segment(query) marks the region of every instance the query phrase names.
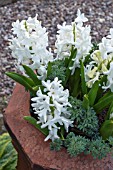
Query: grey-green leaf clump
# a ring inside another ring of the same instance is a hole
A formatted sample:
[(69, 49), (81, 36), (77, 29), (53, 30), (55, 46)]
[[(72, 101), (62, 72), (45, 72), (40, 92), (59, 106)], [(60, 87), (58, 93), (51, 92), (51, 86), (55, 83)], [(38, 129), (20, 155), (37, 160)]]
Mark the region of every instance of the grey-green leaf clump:
[(89, 108), (86, 112), (85, 110), (85, 114), (83, 111), (83, 117), (82, 117), (80, 122), (79, 123), (77, 127), (84, 132), (85, 132), (85, 134), (89, 135), (87, 136), (92, 136), (98, 133), (99, 126), (98, 123), (98, 119), (95, 112), (92, 108)]
[(82, 106), (83, 102), (82, 101), (72, 97), (71, 96), (69, 100), (72, 106), (72, 107), (69, 108), (69, 112), (71, 113), (71, 118), (72, 120), (76, 120), (77, 124), (77, 128), (83, 132), (88, 136), (91, 137), (96, 135), (94, 134), (98, 134), (99, 128), (98, 122), (98, 118), (95, 111), (93, 110), (94, 109), (89, 107), (86, 111)]
[(101, 159), (107, 156), (108, 152), (109, 154), (111, 150), (110, 144), (109, 146), (109, 143), (107, 143), (100, 137), (95, 140), (92, 140), (89, 145), (87, 149), (86, 154), (90, 154), (90, 152), (95, 160), (96, 158)]
[(65, 140), (64, 144), (67, 149), (68, 153), (73, 157), (73, 156), (75, 157), (79, 154), (83, 152), (85, 153), (83, 154), (91, 154), (95, 160), (96, 158), (101, 159), (107, 156), (108, 152), (109, 154), (111, 150), (111, 146), (113, 145), (113, 139), (110, 138), (107, 144), (101, 137), (99, 137), (95, 140), (88, 139), (82, 136), (78, 135), (76, 135), (72, 132), (70, 132), (67, 136)]
[(79, 135), (80, 136), (75, 136), (74, 133), (71, 132), (71, 134), (70, 132), (68, 136), (67, 134), (67, 137), (65, 141), (65, 145), (67, 148), (68, 153), (73, 157), (74, 156), (75, 157), (79, 154), (85, 151), (87, 147), (89, 140), (88, 142), (88, 138), (87, 140), (86, 138)]
[(50, 143), (50, 150), (58, 151), (62, 148), (62, 144), (63, 144), (62, 140), (59, 138), (60, 139), (56, 139)]
[(55, 77), (59, 77), (57, 78), (62, 81), (62, 85), (65, 81), (66, 75), (65, 74), (66, 70), (65, 63), (63, 60), (57, 60), (51, 63), (52, 64), (49, 76), (46, 78), (48, 79), (52, 81), (53, 81)]
[(0, 170), (16, 170), (17, 162), (17, 153), (13, 147), (12, 142), (11, 144), (11, 139), (8, 133), (4, 133), (4, 134), (0, 136)]
[(113, 137), (111, 135), (108, 139), (109, 144), (113, 147)]

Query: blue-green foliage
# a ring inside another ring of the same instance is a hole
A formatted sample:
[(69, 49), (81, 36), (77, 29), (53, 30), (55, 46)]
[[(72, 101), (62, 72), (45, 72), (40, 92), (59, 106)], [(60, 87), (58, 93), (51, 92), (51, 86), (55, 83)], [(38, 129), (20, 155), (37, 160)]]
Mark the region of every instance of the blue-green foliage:
[[(78, 132), (76, 133), (70, 132), (67, 136), (63, 143), (62, 140), (58, 139), (57, 139), (53, 142), (52, 142), (50, 146), (51, 150), (60, 150), (62, 145), (64, 144), (64, 145), (67, 149), (67, 151), (70, 155), (71, 157), (75, 157), (79, 154), (82, 153), (87, 154), (91, 154), (96, 160), (96, 158), (101, 159), (104, 157), (106, 157), (109, 152), (111, 152), (111, 148), (113, 147), (113, 137), (111, 137), (106, 141), (101, 138), (99, 134), (98, 117), (97, 117), (95, 112), (92, 108), (88, 108), (88, 110), (83, 109), (82, 105), (82, 101), (72, 97), (70, 97), (69, 100), (72, 106), (72, 107), (69, 108), (69, 110), (71, 114), (71, 119), (74, 120), (75, 120), (78, 129), (82, 131), (84, 134), (84, 136), (80, 136)], [(85, 136), (86, 134), (86, 138)]]
[[(101, 137), (97, 137), (99, 138), (95, 140), (91, 140), (79, 135), (77, 136), (72, 132), (70, 132), (67, 136), (64, 143), (67, 148), (68, 153), (72, 156), (76, 157), (79, 154), (83, 152), (86, 154), (93, 154), (91, 155), (95, 158), (102, 159), (102, 158), (107, 156), (107, 155), (111, 150), (111, 148), (109, 144), (111, 143), (108, 142), (107, 144), (104, 140), (103, 141)], [(113, 138), (109, 140), (111, 140), (112, 141), (112, 145), (113, 145)]]
[(113, 137), (111, 135), (108, 139), (109, 144), (112, 148), (113, 146)]
[(71, 103), (72, 107), (69, 108), (69, 111), (71, 115), (71, 119), (74, 120), (76, 119), (78, 123), (80, 121), (83, 115), (83, 111), (84, 111), (82, 108), (82, 101), (72, 97), (69, 97), (69, 102)]
[(63, 143), (61, 139), (55, 139), (54, 141), (50, 143), (50, 149), (55, 151), (59, 151), (61, 148)]
[(83, 132), (90, 137), (91, 137), (98, 133), (99, 128), (98, 121), (98, 117), (96, 116), (96, 112), (92, 109), (94, 108), (88, 108), (88, 110), (85, 110), (82, 106), (82, 101), (79, 100), (75, 98), (71, 97), (70, 98), (69, 100), (72, 106), (72, 107), (69, 108), (69, 110), (71, 114), (71, 118), (72, 120), (76, 120), (77, 122), (77, 128)]
[(64, 140), (64, 144), (67, 148), (68, 147), (71, 141), (75, 136), (76, 135), (72, 132), (70, 132), (66, 137), (65, 142)]
[(67, 148), (68, 153), (73, 157), (74, 156), (75, 157), (79, 154), (85, 151), (87, 147), (89, 141), (85, 137), (79, 136), (75, 136), (74, 133), (71, 132), (67, 137), (65, 141), (65, 145)]
[(52, 61), (51, 73), (47, 78), (47, 79), (54, 80), (55, 76), (56, 78), (57, 76), (60, 81), (61, 79), (63, 84), (65, 81), (66, 76), (65, 73), (66, 69), (65, 64), (63, 60), (57, 60), (53, 62)]
[(96, 158), (101, 159), (104, 157), (108, 156), (107, 155), (111, 150), (109, 143), (107, 143), (103, 140), (102, 139), (100, 136), (98, 139), (94, 140), (91, 141), (88, 147), (86, 152), (84, 153), (88, 154), (91, 153), (94, 159), (95, 158), (96, 160)]
[(96, 115), (96, 114), (92, 108), (89, 108), (84, 114), (82, 118), (77, 127), (88, 135), (91, 136), (95, 135), (95, 133), (98, 133), (99, 126), (98, 125), (98, 119)]

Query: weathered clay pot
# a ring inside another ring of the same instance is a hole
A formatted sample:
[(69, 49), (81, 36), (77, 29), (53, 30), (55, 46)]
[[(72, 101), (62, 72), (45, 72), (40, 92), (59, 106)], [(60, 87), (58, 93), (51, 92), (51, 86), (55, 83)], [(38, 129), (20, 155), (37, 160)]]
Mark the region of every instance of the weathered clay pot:
[(82, 154), (75, 158), (71, 158), (68, 154), (66, 150), (67, 149), (62, 149), (62, 150), (58, 152), (50, 151), (49, 146), (49, 142), (44, 142), (44, 140), (45, 136), (39, 131), (34, 127), (23, 119), (24, 116), (29, 115), (30, 115), (29, 110), (29, 100), (30, 98), (29, 93), (25, 92), (24, 87), (21, 87), (23, 86), (17, 84), (15, 88), (12, 96), (8, 106), (4, 115), (4, 122), (7, 129), (12, 139), (13, 144), (17, 151), (19, 156), (18, 161), (17, 170), (70, 170), (113, 170), (113, 160), (110, 155), (102, 160), (94, 160), (91, 155), (86, 156)]

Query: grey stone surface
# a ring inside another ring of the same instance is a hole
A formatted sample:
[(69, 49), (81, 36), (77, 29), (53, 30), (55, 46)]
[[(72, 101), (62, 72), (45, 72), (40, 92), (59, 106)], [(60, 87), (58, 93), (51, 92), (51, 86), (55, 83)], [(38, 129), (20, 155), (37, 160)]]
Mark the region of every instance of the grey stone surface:
[(16, 2), (18, 0), (0, 0), (0, 6), (2, 6), (6, 5), (10, 3)]

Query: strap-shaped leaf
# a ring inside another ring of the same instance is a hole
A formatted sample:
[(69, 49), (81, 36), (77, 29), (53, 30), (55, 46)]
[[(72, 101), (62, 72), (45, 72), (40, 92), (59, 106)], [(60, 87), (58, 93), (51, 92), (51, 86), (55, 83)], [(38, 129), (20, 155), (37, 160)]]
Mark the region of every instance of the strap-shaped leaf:
[(111, 135), (113, 138), (113, 120), (106, 120), (102, 125), (100, 129), (100, 133), (103, 139), (105, 140), (109, 138)]
[(34, 126), (36, 126), (34, 127), (40, 130), (38, 131), (40, 131), (45, 135), (47, 136), (49, 133), (48, 129), (46, 128), (41, 128), (41, 124), (37, 124), (37, 120), (34, 118), (30, 116), (24, 116), (24, 119)]
[(51, 74), (52, 64), (52, 62), (48, 62), (47, 71), (47, 77)]
[[(72, 59), (74, 59), (75, 58), (77, 53), (77, 49), (75, 47), (75, 50), (72, 46), (71, 54), (69, 58), (69, 63), (71, 67), (72, 62), (73, 64)], [(71, 62), (71, 63), (70, 64), (70, 62)]]
[[(103, 95), (103, 91), (102, 87), (103, 85), (103, 81), (106, 85), (107, 80), (107, 76), (105, 74), (99, 81), (99, 87), (98, 92), (96, 98), (96, 102), (98, 102), (101, 98), (102, 100)], [(108, 93), (108, 92), (107, 91), (107, 93)], [(105, 95), (104, 94), (104, 96), (105, 96)]]
[(99, 102), (105, 99), (110, 95), (112, 94), (110, 90), (104, 94), (98, 101)]
[(26, 81), (31, 87), (34, 86), (35, 86), (35, 84), (32, 79), (23, 75), (17, 73), (11, 72), (6, 72), (6, 75), (9, 75), (9, 73), (16, 75), (20, 77)]
[(25, 65), (22, 65), (27, 75), (34, 81), (35, 85), (40, 85), (41, 83), (41, 82), (38, 78), (36, 73), (35, 75), (35, 72), (29, 67)]
[(86, 64), (89, 63), (91, 61), (91, 57), (89, 53), (85, 58), (84, 63), (84, 65), (88, 65)]
[(110, 117), (110, 114), (113, 113), (113, 100), (112, 102), (107, 113), (106, 118), (107, 119), (111, 118)]
[(72, 67), (74, 62), (73, 59), (75, 59), (77, 53), (77, 49), (73, 49), (75, 50), (72, 50), (69, 60), (69, 62), (68, 66), (66, 70), (66, 75), (65, 86), (71, 74), (70, 66), (71, 67)]
[(81, 77), (81, 83), (82, 91), (83, 95), (87, 94), (87, 88), (85, 78), (84, 69), (84, 65), (82, 61), (80, 61), (80, 65)]
[(93, 106), (95, 110), (97, 113), (101, 111), (111, 104), (111, 103), (113, 100), (113, 94), (112, 93), (108, 95), (107, 93), (106, 96), (107, 97), (104, 97), (98, 101), (98, 103)]
[(66, 56), (64, 60), (65, 64), (65, 67), (68, 67), (69, 61), (69, 56), (67, 58)]
[(89, 101), (89, 105), (92, 106), (94, 105), (97, 95), (97, 94), (99, 87), (99, 81), (96, 81), (93, 85), (88, 94)]
[(21, 75), (26, 82), (32, 87), (36, 86), (35, 85), (35, 84), (31, 78)]
[(10, 72), (8, 72), (5, 74), (17, 82), (25, 87), (25, 88), (33, 93), (35, 93), (35, 91), (33, 90), (31, 85), (26, 81), (22, 75), (16, 73)]
[[(69, 89), (72, 89), (72, 94), (70, 94), (74, 97), (78, 97), (76, 96), (78, 95), (81, 88), (80, 83), (80, 70), (78, 67), (75, 71), (74, 75), (71, 77), (73, 77), (73, 81), (71, 85), (70, 84), (71, 88)], [(70, 78), (70, 80), (71, 80), (71, 79)]]
[(83, 100), (83, 104), (82, 105), (84, 109), (88, 110), (89, 106), (89, 101), (88, 96), (89, 95), (85, 94)]

